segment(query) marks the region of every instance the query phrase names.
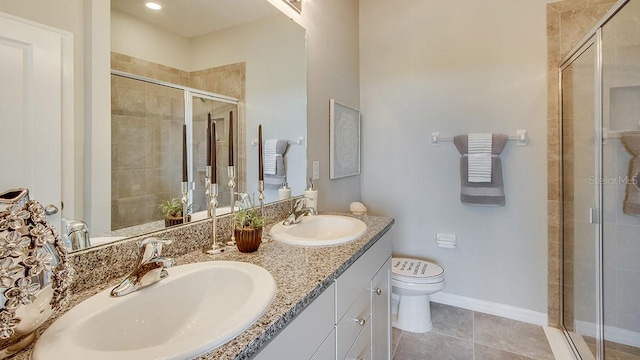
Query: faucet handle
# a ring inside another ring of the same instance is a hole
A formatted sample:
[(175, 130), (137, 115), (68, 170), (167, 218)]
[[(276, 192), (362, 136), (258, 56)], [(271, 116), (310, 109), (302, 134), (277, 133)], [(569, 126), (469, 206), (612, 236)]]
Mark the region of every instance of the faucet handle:
[(164, 244), (168, 245), (172, 243), (172, 240), (166, 239), (159, 239), (154, 237), (150, 237), (143, 240), (139, 242), (139, 253), (141, 256), (141, 262), (160, 256), (162, 249), (162, 245)]
[(303, 209), (306, 205), (307, 198), (303, 198), (300, 198), (295, 201), (293, 210), (295, 211), (299, 211)]

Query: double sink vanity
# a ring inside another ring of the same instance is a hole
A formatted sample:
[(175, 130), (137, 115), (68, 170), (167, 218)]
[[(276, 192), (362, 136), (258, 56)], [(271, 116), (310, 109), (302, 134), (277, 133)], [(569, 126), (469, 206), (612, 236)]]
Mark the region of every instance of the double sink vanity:
[[(89, 265), (94, 277), (102, 277), (103, 281), (83, 279), (89, 274), (78, 272), (74, 285), (75, 291), (67, 311), (42, 330), (35, 345), (15, 355), (14, 359), (66, 359), (259, 359), (390, 359), (390, 268), (392, 219), (372, 216), (315, 215), (304, 217), (301, 223), (285, 226), (278, 220), (270, 229), (272, 240), (266, 242), (254, 253), (241, 253), (232, 248), (219, 255), (208, 255), (201, 250), (211, 241), (208, 220), (149, 235), (173, 241), (162, 249), (162, 256), (172, 257), (176, 264), (166, 269), (168, 277), (123, 296), (113, 297), (110, 292), (122, 279), (123, 270), (112, 268), (119, 265), (117, 258), (129, 259), (123, 273), (131, 272), (134, 263), (131, 259), (140, 240), (136, 238), (71, 255), (71, 263)], [(221, 231), (228, 224), (221, 220)]]

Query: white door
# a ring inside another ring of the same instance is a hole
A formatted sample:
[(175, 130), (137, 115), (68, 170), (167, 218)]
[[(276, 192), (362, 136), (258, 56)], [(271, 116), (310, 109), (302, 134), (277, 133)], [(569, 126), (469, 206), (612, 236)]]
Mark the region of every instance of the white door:
[[(25, 187), (29, 189), (31, 198), (37, 200), (45, 206), (52, 204), (61, 209), (61, 158), (61, 143), (63, 51), (62, 34), (0, 14), (0, 135), (0, 157), (0, 191), (14, 188)], [(48, 218), (60, 230), (60, 212)]]

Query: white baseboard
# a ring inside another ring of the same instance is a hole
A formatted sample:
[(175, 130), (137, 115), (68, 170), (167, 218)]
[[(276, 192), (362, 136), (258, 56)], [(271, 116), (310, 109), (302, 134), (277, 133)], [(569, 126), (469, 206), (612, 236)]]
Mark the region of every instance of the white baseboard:
[[(604, 334), (605, 340), (635, 347), (640, 347), (640, 333), (616, 327), (604, 325)], [(576, 332), (580, 334), (584, 334), (588, 336), (595, 337), (596, 335), (596, 327), (595, 323), (583, 321), (575, 321)]]
[(548, 325), (548, 314), (508, 305), (490, 302), (473, 298), (440, 292), (431, 295), (431, 301), (457, 307), (489, 314), (537, 325), (544, 326)]

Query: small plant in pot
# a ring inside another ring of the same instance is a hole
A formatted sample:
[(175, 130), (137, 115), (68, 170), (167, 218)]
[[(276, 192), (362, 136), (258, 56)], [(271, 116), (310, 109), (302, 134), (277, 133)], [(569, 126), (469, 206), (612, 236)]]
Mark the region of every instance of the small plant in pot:
[[(163, 212), (165, 220), (165, 226), (168, 227), (178, 225), (183, 223), (183, 208), (182, 204), (181, 199), (176, 197), (161, 203), (159, 206), (160, 210)], [(190, 221), (191, 217), (190, 215), (187, 215), (187, 222)], [(189, 212), (191, 208), (190, 204), (186, 212)]]
[(262, 232), (265, 221), (257, 208), (251, 207), (239, 209), (234, 216), (234, 232), (236, 244), (239, 251), (247, 253), (256, 251), (260, 246), (262, 238)]

